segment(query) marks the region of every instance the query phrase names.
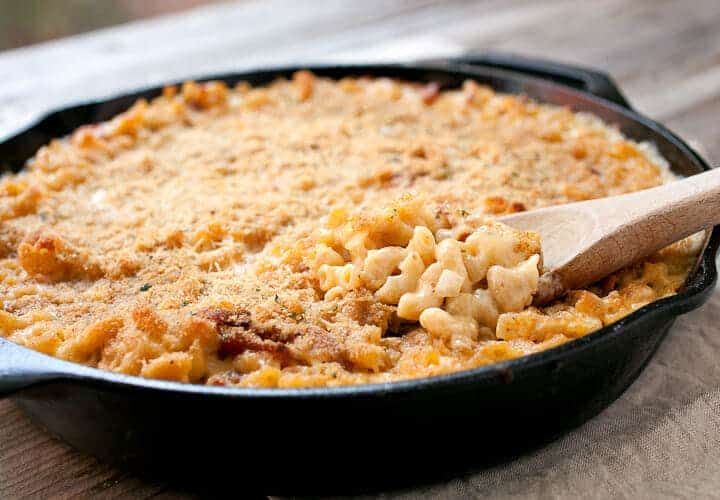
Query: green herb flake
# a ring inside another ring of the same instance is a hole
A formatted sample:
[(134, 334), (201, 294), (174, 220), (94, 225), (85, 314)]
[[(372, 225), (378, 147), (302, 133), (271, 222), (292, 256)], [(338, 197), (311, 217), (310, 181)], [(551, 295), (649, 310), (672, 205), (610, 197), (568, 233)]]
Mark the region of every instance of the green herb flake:
[(152, 285), (148, 283), (146, 283), (142, 285), (139, 290), (142, 292), (144, 292), (148, 291), (151, 287)]

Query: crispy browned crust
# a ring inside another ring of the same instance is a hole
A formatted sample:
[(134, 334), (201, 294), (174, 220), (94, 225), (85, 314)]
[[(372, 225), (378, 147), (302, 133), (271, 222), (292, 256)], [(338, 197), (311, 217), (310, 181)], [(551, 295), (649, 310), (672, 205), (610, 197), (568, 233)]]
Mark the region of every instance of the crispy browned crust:
[[(395, 305), (380, 303), (373, 291), (359, 286), (327, 300), (314, 265), (318, 243), (351, 214), (355, 231), (369, 233), (378, 246), (405, 245), (414, 225), (449, 231), (461, 242), (477, 227), (476, 214), (498, 215), (554, 204), (622, 193), (658, 185), (666, 176), (664, 161), (648, 147), (628, 140), (593, 117), (507, 95), (468, 80), (461, 89), (442, 90), (437, 83), (420, 84), (380, 78), (348, 78), (335, 82), (303, 71), (265, 87), (188, 82), (150, 102), (142, 100), (107, 123), (88, 125), (41, 148), (22, 173), (0, 178), (0, 336), (55, 356), (121, 373), (189, 382), (274, 387), (318, 386), (389, 381), (451, 372), (528, 354), (583, 335), (679, 288), (698, 249), (691, 240), (681, 242), (550, 307), (523, 311), (500, 321), (496, 340), (483, 337), (460, 344), (433, 337), (416, 323), (398, 320)], [(536, 254), (540, 242), (528, 235), (513, 250)], [(398, 234), (396, 216), (408, 223)]]

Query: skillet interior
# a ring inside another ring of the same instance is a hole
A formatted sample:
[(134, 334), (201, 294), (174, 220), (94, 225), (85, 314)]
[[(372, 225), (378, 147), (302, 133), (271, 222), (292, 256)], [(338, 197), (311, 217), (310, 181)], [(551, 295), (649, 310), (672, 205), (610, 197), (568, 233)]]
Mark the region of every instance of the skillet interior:
[[(330, 66), (310, 68), (318, 74), (332, 78), (341, 78), (349, 75), (360, 76), (364, 75), (385, 76), (410, 80), (440, 82), (443, 88), (458, 87), (468, 77), (491, 86), (497, 91), (515, 94), (524, 94), (538, 101), (567, 106), (576, 111), (584, 111), (592, 113), (609, 123), (618, 125), (624, 134), (636, 141), (651, 141), (669, 162), (673, 171), (681, 177), (698, 173), (709, 168), (700, 157), (680, 139), (660, 125), (635, 113), (621, 105), (589, 94), (568, 89), (565, 85), (573, 82), (565, 76), (559, 77), (561, 85), (494, 67), (487, 63), (483, 65), (470, 64), (472, 57), (459, 61), (440, 62), (425, 66), (405, 65)], [(128, 108), (139, 98), (150, 99), (159, 95), (162, 89), (158, 87), (139, 91), (119, 97), (65, 108), (49, 114), (28, 128), (0, 144), (0, 161), (5, 170), (18, 171), (37, 149), (54, 138), (65, 136), (81, 125), (108, 120)], [(698, 257), (697, 268), (704, 268), (692, 274), (678, 296), (666, 298), (645, 307), (630, 316), (643, 314), (651, 305), (660, 304), (681, 313), (685, 308), (683, 302), (699, 288), (703, 288), (712, 272), (704, 272), (710, 263), (702, 263), (710, 252), (706, 251)], [(280, 77), (290, 77), (297, 68), (282, 68), (271, 70), (228, 75), (204, 76), (197, 81), (222, 80), (231, 85), (243, 79), (254, 85), (267, 84)], [(624, 320), (599, 330), (584, 338), (597, 336), (613, 328)], [(512, 66), (513, 57), (501, 59), (503, 67)], [(481, 60), (493, 62), (498, 58), (481, 56)], [(511, 369), (518, 360), (501, 364)], [(486, 371), (485, 367), (469, 372)], [(521, 59), (539, 65), (537, 61)], [(324, 389), (320, 392), (334, 391), (334, 389)], [(273, 388), (272, 393), (283, 392)], [(251, 388), (252, 393), (262, 392)], [(313, 392), (306, 389), (299, 389), (303, 392)], [(706, 246), (712, 235), (708, 234)], [(539, 357), (544, 352), (529, 357)]]
[[(417, 467), (433, 469), (494, 460), (543, 441), (603, 410), (637, 377), (677, 315), (698, 306), (710, 293), (716, 276), (714, 258), (720, 237), (716, 228), (686, 287), (676, 296), (656, 301), (614, 324), (563, 346), (513, 361), (439, 377), (387, 384), (320, 389), (229, 389), (187, 385), (123, 376), (64, 362), (0, 340), (0, 393), (44, 381), (17, 394), (18, 401), (36, 420), (77, 447), (105, 458), (144, 468), (174, 470), (190, 465), (197, 472), (210, 464), (215, 471), (241, 462), (258, 483), (268, 484), (280, 471), (295, 483), (313, 483), (319, 470), (333, 470), (333, 482), (357, 478), (357, 465), (372, 458), (374, 470), (365, 479), (401, 478), (403, 472), (415, 475)], [(373, 75), (442, 83), (446, 87), (459, 86), (465, 78), (473, 78), (502, 92), (523, 93), (539, 101), (567, 105), (577, 111), (589, 111), (618, 126), (629, 138), (653, 141), (678, 174), (687, 176), (707, 168), (703, 161), (680, 140), (664, 128), (616, 104), (563, 86), (486, 66), (442, 62), (426, 66), (366, 66), (310, 68), (322, 76)], [(0, 157), (14, 170), (51, 138), (65, 135), (80, 125), (105, 120), (128, 108), (137, 98), (157, 96), (157, 88), (105, 101), (87, 104), (55, 112), (0, 145)], [(276, 451), (289, 448), (307, 453), (311, 447), (316, 463), (292, 461), (270, 472), (256, 464), (266, 465)], [(243, 79), (260, 85), (292, 73), (295, 68), (202, 78), (223, 80), (231, 84)], [(186, 457), (219, 453), (220, 459), (249, 446), (256, 455), (251, 461), (199, 463)], [(446, 424), (445, 417), (452, 415), (473, 416), (471, 427)], [(464, 451), (456, 449), (458, 441), (480, 445)], [(486, 432), (499, 427), (509, 432)]]

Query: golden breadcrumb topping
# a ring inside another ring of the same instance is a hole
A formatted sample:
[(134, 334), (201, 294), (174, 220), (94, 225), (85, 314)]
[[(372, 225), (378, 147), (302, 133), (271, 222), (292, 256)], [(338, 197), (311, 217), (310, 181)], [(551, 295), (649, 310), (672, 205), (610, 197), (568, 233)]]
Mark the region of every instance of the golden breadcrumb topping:
[(681, 287), (698, 253), (698, 238), (686, 240), (543, 309), (529, 307), (542, 265), (538, 235), (516, 231), (492, 220), (493, 216), (550, 205), (623, 193), (655, 186), (669, 178), (666, 164), (649, 145), (634, 143), (596, 117), (502, 93), (468, 80), (459, 90), (381, 78), (324, 79), (303, 71), (258, 89), (242, 83), (231, 89), (218, 82), (170, 87), (150, 103), (142, 100), (109, 122), (86, 126), (41, 148), (22, 172), (0, 177), (0, 336), (47, 354), (116, 372), (185, 382), (268, 387), (320, 386), (390, 381), (453, 372), (537, 352), (591, 332)]

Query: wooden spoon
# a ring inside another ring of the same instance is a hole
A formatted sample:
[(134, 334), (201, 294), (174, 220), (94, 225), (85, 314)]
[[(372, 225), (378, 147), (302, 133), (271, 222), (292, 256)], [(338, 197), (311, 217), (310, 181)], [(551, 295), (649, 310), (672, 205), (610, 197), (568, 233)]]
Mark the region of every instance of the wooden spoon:
[(584, 287), (687, 236), (720, 223), (720, 168), (653, 188), (623, 195), (549, 207), (501, 217), (502, 222), (518, 229), (533, 230), (541, 235), (544, 269), (534, 303), (541, 305), (561, 296), (567, 291)]

